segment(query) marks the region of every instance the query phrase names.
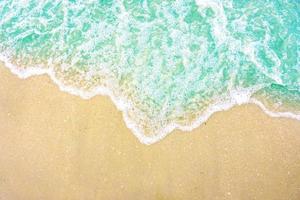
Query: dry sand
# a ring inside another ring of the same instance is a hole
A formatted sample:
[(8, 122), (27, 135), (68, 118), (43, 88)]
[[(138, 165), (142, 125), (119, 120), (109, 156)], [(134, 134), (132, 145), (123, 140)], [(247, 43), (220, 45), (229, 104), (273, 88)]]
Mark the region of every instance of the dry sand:
[(162, 200), (197, 199), (264, 199), (300, 199), (300, 121), (280, 118), (270, 118), (254, 105), (244, 105), (213, 115), (206, 124), (187, 134), (177, 130), (155, 145), (147, 146), (139, 142), (125, 125), (120, 113), (108, 98), (99, 96), (89, 100), (84, 100), (60, 91), (47, 76), (32, 77), (26, 80), (19, 79), (5, 68), (0, 65), (0, 200), (17, 200), (78, 199), (87, 200), (91, 199), (110, 200), (127, 199), (131, 200), (140, 199)]

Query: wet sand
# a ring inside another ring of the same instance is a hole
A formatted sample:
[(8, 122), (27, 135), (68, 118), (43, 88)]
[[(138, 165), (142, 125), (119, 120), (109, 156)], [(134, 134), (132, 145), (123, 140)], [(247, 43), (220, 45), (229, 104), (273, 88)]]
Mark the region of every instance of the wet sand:
[(175, 131), (161, 141), (149, 146), (140, 143), (126, 126), (120, 113), (108, 98), (100, 96), (87, 100), (61, 92), (47, 76), (38, 76), (22, 80), (10, 73), (8, 69), (0, 67), (0, 200), (75, 199), (93, 200), (144, 199), (154, 200), (205, 199), (300, 199), (300, 122), (292, 119), (272, 118), (266, 115), (256, 105), (245, 105), (236, 107), (228, 111), (216, 113), (205, 124), (191, 132)]

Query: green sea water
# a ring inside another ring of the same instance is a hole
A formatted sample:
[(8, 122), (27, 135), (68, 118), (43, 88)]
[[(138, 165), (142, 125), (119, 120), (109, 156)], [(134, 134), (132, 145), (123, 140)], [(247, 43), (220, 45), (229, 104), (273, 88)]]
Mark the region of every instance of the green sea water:
[(216, 111), (225, 110), (237, 104), (256, 103), (272, 116), (291, 117), (300, 120), (300, 0), (131, 0), (8, 0), (0, 1), (0, 57), (12, 71), (22, 77), (38, 74), (47, 73), (64, 90), (88, 98), (98, 94), (109, 95), (117, 106), (122, 111), (127, 125), (142, 142), (151, 143), (160, 139), (175, 128), (189, 130), (198, 126)]

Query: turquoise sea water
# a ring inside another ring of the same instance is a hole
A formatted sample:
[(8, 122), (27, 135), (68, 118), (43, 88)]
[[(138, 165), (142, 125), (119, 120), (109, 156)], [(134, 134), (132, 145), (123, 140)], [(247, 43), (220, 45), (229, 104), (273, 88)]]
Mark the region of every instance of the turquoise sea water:
[(237, 104), (256, 103), (269, 114), (276, 117), (280, 116), (300, 119), (300, 0), (294, 0), (127, 0), (90, 0), (6, 0), (0, 2), (0, 57), (12, 71), (22, 77), (38, 74), (47, 73), (63, 90), (88, 98), (98, 94), (109, 95), (117, 106), (123, 113), (126, 124), (143, 143), (154, 143), (176, 128), (187, 130), (197, 127), (216, 111), (225, 110)]

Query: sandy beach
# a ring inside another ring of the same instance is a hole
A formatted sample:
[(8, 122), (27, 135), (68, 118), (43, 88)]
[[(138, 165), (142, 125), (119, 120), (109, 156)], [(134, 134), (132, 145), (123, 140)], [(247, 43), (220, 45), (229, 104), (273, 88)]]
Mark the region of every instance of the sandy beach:
[(282, 118), (271, 118), (254, 105), (242, 105), (225, 112), (216, 113), (203, 125), (191, 132), (175, 131), (159, 142), (149, 146), (140, 143), (126, 126), (121, 114), (107, 97), (99, 96), (86, 100), (60, 91), (47, 76), (35, 76), (22, 81), (1, 64), (0, 72), (0, 200), (16, 200), (23, 199), (34, 200), (43, 199), (92, 200), (145, 199), (149, 200), (210, 199), (283, 199), (295, 200), (300, 198), (300, 121)]

